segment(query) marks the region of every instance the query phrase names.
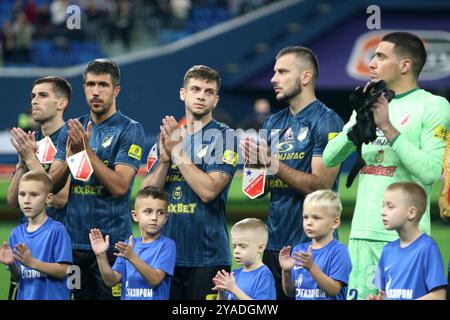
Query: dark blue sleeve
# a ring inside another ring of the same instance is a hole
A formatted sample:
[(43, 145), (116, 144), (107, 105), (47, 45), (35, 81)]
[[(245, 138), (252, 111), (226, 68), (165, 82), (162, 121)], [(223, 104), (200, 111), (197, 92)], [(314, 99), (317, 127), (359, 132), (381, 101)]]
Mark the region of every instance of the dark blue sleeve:
[(237, 138), (234, 130), (228, 129), (226, 130), (222, 130), (222, 135), (214, 143), (214, 150), (210, 157), (208, 157), (206, 166), (205, 171), (207, 173), (214, 171), (218, 171), (223, 172), (229, 175), (231, 180), (235, 172), (238, 163), (237, 142)]
[(54, 230), (55, 234), (55, 242), (53, 248), (53, 254), (54, 262), (59, 263), (67, 263), (71, 264), (73, 260), (72, 259), (72, 251), (71, 240), (69, 235), (65, 228), (63, 224), (58, 223)]
[(127, 127), (122, 133), (118, 141), (119, 145), (119, 149), (114, 162), (115, 165), (119, 164), (123, 164), (128, 165), (138, 170), (141, 163), (142, 153), (144, 142), (145, 137), (144, 132), (142, 125), (136, 122), (130, 122)]
[(352, 267), (350, 257), (348, 250), (344, 245), (339, 245), (333, 253), (332, 261), (331, 264), (329, 277), (335, 280), (341, 282), (345, 286), (347, 286), (349, 281), (349, 277)]
[(314, 141), (313, 156), (322, 156), (324, 150), (329, 140), (333, 138), (340, 132), (341, 132), (344, 124), (342, 119), (335, 113), (330, 111), (324, 114), (320, 119), (314, 131)]
[(151, 266), (155, 269), (159, 269), (163, 271), (168, 275), (173, 276), (174, 269), (176, 256), (176, 248), (174, 240), (166, 239), (156, 260), (154, 266)]
[(61, 129), (58, 137), (57, 150), (54, 160), (59, 160), (65, 162), (66, 160), (66, 147), (67, 141), (68, 127), (67, 122)]

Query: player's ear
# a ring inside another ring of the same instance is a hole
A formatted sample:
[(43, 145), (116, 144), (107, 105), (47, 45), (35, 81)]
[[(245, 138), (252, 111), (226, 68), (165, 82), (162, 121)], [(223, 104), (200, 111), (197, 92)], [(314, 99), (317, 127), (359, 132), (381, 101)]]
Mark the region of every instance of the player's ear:
[(114, 87), (113, 91), (114, 97), (117, 97), (121, 89), (120, 85), (118, 85)]
[(63, 98), (59, 100), (57, 109), (60, 110), (64, 111), (68, 106), (69, 101), (68, 100), (67, 98)]
[(164, 225), (165, 225), (168, 219), (169, 215), (169, 214), (166, 210), (165, 215)]
[(415, 207), (410, 207), (408, 211), (408, 220), (411, 221), (417, 218), (418, 214), (418, 209)]
[(313, 75), (312, 71), (307, 69), (308, 70), (304, 70), (301, 75), (301, 82), (303, 86), (305, 86), (312, 81)]
[(264, 243), (259, 243), (258, 246), (258, 253), (261, 253), (259, 254), (263, 253), (266, 247), (266, 244)]
[(47, 196), (46, 202), (47, 204), (51, 204), (52, 203), (54, 198), (54, 194), (53, 193), (49, 193)]
[(185, 97), (186, 89), (183, 87), (181, 87), (179, 91), (179, 96), (181, 101), (185, 101)]
[(332, 226), (333, 229), (337, 229), (340, 225), (341, 221), (339, 216), (336, 216), (334, 219)]
[(138, 222), (138, 214), (136, 210), (131, 210), (131, 214), (134, 221), (137, 222)]
[(215, 97), (214, 109), (216, 107), (220, 99), (220, 97), (221, 96), (217, 95)]
[(403, 74), (407, 73), (412, 67), (412, 60), (407, 58), (403, 59), (402, 58), (400, 65), (400, 72)]

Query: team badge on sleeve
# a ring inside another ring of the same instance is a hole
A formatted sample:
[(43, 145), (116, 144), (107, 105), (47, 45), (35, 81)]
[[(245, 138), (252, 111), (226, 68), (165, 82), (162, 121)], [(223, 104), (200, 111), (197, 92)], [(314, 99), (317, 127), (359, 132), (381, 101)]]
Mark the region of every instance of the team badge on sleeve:
[(157, 150), (157, 143), (155, 143), (149, 152), (147, 159), (147, 167), (146, 165), (147, 172), (150, 172), (158, 157)]
[(57, 150), (49, 136), (46, 137), (37, 142), (38, 149), (36, 153), (36, 156), (40, 162), (40, 163), (44, 164), (48, 164), (52, 163), (56, 154)]
[(249, 197), (250, 199), (254, 199), (260, 196), (264, 193), (265, 182), (266, 178), (266, 168), (252, 168), (244, 167), (243, 176), (243, 180), (242, 189), (243, 193)]
[(238, 159), (238, 155), (236, 152), (227, 149), (224, 152), (222, 159), (223, 162), (231, 165), (236, 166)]
[(434, 132), (434, 137), (437, 138), (441, 139), (445, 141), (447, 138), (447, 131), (448, 131), (443, 125), (439, 125), (434, 129), (433, 134)]
[(137, 160), (140, 160), (142, 156), (142, 149), (141, 147), (134, 144), (132, 144), (129, 149), (128, 152), (128, 156)]
[(328, 135), (328, 141), (329, 141), (335, 138), (338, 134), (338, 132), (329, 132)]
[(66, 160), (73, 177), (78, 180), (83, 181), (88, 181), (90, 178), (94, 170), (87, 154), (86, 149), (80, 152), (66, 158)]

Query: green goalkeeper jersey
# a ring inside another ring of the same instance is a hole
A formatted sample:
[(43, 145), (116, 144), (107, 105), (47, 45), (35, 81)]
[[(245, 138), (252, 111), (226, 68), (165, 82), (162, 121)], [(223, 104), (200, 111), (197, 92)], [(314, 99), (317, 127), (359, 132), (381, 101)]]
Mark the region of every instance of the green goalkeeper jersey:
[[(438, 180), (442, 173), (442, 161), (447, 130), (450, 126), (450, 105), (446, 99), (432, 94), (422, 89), (418, 88), (395, 97), (389, 104), (389, 117), (392, 124), (400, 133), (390, 144), (387, 140), (382, 131), (377, 128), (377, 139), (369, 144), (362, 144), (362, 156), (366, 163), (359, 173), (358, 190), (350, 237), (354, 239), (366, 239), (382, 241), (392, 241), (398, 237), (396, 232), (385, 230), (381, 216), (382, 204), (384, 191), (390, 184), (400, 181), (414, 181), (420, 184), (426, 190), (428, 197), (427, 209), (420, 223), (420, 229), (430, 235), (430, 196), (433, 183)], [(333, 167), (343, 162), (356, 148), (348, 138), (347, 132), (356, 122), (356, 115), (354, 111), (350, 120), (339, 135), (328, 143), (323, 154), (323, 161), (327, 167)]]

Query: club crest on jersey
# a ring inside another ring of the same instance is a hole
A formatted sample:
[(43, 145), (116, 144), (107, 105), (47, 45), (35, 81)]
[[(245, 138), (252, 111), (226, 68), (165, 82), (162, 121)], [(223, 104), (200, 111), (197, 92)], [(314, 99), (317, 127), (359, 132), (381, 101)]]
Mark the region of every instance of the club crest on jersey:
[(102, 144), (101, 144), (103, 148), (106, 148), (110, 146), (112, 142), (113, 136), (114, 135), (109, 135), (107, 136), (106, 136), (103, 140)]
[(299, 133), (297, 137), (297, 140), (301, 142), (302, 141), (307, 137), (309, 129), (307, 128), (309, 127), (301, 127), (299, 131)]
[(199, 146), (198, 151), (197, 149), (196, 155), (198, 158), (202, 158), (206, 155), (208, 147), (209, 146), (205, 144), (201, 144), (203, 145)]
[(383, 150), (379, 150), (375, 157), (375, 162), (378, 163), (382, 163), (384, 159), (384, 152)]
[(173, 195), (173, 198), (177, 200), (181, 199), (182, 195), (182, 191), (180, 186), (177, 186), (174, 191), (172, 195)]
[(409, 114), (403, 114), (400, 121), (400, 125), (402, 126), (406, 124), (409, 120), (410, 116)]

